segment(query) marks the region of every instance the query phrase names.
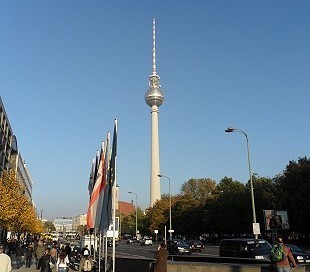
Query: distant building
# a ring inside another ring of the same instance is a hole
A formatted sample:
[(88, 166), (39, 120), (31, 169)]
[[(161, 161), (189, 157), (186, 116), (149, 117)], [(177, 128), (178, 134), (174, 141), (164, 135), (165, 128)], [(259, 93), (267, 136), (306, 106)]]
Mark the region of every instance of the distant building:
[(128, 203), (130, 202), (119, 201), (117, 206), (117, 210), (122, 214), (126, 216), (134, 212), (135, 212), (135, 207), (132, 202)]
[(61, 232), (72, 232), (73, 222), (72, 218), (68, 218), (62, 217), (64, 218), (55, 218), (53, 222), (56, 229), (56, 231)]
[(30, 201), (32, 198), (32, 192), (33, 182), (25, 162), (22, 158), (20, 153), (18, 152), (13, 152), (11, 155), (10, 162), (11, 166), (11, 170), (14, 170), (16, 180), (20, 182), (25, 188), (25, 194), (28, 198)]
[(83, 214), (76, 216), (72, 217), (72, 229), (73, 231), (77, 231), (79, 226), (83, 225), (84, 227), (87, 224), (86, 219), (87, 214)]

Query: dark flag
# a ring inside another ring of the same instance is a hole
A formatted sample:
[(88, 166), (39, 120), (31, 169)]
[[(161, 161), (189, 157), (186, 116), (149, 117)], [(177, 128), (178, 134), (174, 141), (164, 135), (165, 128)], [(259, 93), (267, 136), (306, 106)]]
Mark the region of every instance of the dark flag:
[(100, 225), (99, 227), (102, 232), (106, 231), (109, 227), (112, 222), (112, 207), (113, 189), (116, 179), (116, 168), (117, 146), (117, 120), (115, 120), (114, 123), (114, 128), (112, 144), (112, 148), (110, 161), (108, 173), (107, 178), (107, 182), (104, 195), (103, 207), (100, 220)]
[(95, 180), (94, 172), (95, 162), (95, 158), (92, 159), (92, 164), (91, 169), (89, 181), (88, 188), (89, 193), (90, 197), (91, 197), (94, 184)]

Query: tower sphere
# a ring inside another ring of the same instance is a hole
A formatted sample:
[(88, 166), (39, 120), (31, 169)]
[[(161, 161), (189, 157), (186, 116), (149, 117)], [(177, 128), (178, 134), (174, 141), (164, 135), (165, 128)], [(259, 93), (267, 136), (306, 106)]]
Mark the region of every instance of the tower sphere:
[(159, 82), (159, 76), (157, 75), (151, 75), (150, 78), (150, 87), (148, 91), (146, 92), (145, 97), (145, 101), (147, 104), (147, 105), (151, 107), (155, 105), (158, 106), (159, 106), (163, 103), (164, 99), (164, 95), (160, 87)]

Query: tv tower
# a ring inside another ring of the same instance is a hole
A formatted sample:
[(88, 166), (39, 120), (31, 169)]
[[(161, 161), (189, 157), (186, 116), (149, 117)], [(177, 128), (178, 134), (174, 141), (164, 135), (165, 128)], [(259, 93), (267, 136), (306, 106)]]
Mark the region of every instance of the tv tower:
[(158, 123), (158, 107), (163, 103), (164, 99), (164, 95), (160, 87), (159, 81), (160, 77), (156, 72), (156, 46), (155, 17), (153, 20), (153, 50), (152, 73), (149, 78), (149, 89), (145, 95), (145, 101), (147, 105), (151, 107), (151, 162), (150, 185), (150, 206), (153, 206), (155, 202), (161, 198), (160, 191), (160, 178), (157, 176), (160, 174), (159, 157), (159, 146)]

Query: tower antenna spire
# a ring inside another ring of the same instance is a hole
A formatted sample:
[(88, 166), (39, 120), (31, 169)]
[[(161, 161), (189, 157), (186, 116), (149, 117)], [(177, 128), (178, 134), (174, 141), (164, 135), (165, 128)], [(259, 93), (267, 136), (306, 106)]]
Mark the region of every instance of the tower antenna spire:
[(152, 56), (153, 54), (152, 69), (152, 76), (157, 75), (156, 70), (156, 25), (155, 18), (153, 18), (153, 52)]

